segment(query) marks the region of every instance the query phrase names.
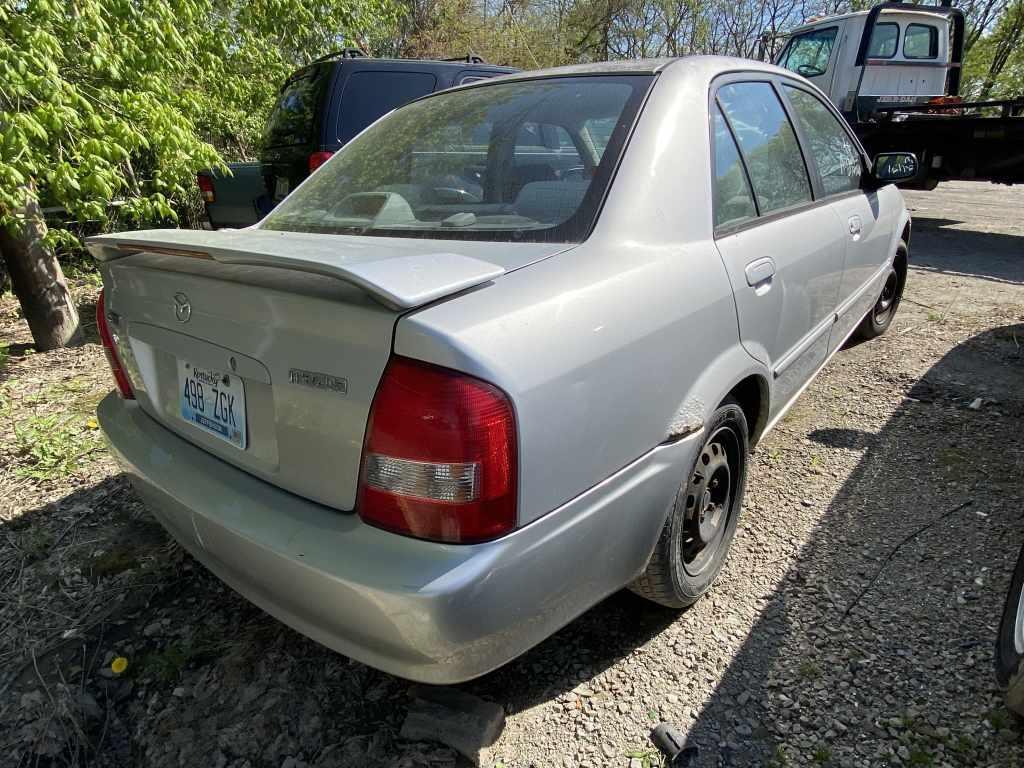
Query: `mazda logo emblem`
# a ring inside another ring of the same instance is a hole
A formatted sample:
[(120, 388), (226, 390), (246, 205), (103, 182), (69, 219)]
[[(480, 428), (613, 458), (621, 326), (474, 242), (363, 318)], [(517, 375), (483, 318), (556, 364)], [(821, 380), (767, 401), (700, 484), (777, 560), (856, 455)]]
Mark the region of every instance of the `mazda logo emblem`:
[(174, 295), (174, 310), (176, 319), (182, 323), (188, 322), (191, 316), (192, 309), (189, 299), (184, 293), (179, 292)]

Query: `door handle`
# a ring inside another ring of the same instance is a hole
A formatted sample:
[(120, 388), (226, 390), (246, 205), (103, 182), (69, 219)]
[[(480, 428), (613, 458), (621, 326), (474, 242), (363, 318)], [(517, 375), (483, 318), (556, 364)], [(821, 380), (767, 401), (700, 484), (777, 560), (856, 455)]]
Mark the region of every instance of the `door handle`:
[(765, 257), (749, 263), (745, 268), (745, 275), (748, 285), (752, 287), (757, 287), (771, 280), (775, 273), (776, 269), (775, 263), (773, 259), (769, 257)]
[(854, 215), (848, 218), (848, 227), (849, 233), (855, 240), (858, 239), (861, 234), (863, 225), (861, 217), (858, 215)]

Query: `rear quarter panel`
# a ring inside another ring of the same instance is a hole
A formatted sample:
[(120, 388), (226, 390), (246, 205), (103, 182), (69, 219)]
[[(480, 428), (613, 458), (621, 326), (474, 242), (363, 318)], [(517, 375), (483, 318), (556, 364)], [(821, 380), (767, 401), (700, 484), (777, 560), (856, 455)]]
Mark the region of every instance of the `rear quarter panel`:
[(583, 244), (543, 261), (507, 274), (491, 285), (402, 318), (396, 330), (395, 352), (474, 374), (503, 388), (512, 398), (517, 415), (520, 445), (520, 524), (530, 522), (591, 487), (667, 440), (699, 428), (735, 383), (752, 372), (764, 373), (739, 344), (735, 308), (729, 281), (711, 237), (709, 146), (706, 114), (694, 116), (692, 104), (706, 104), (706, 80), (682, 63), (671, 67), (656, 84), (634, 133), (593, 234)]

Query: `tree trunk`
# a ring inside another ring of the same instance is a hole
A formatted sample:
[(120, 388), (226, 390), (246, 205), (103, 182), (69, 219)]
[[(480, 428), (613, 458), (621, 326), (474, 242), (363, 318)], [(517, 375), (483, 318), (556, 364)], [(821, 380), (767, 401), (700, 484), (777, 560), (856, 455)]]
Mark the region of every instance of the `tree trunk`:
[(14, 293), (18, 298), (38, 351), (46, 351), (65, 346), (75, 346), (84, 342), (84, 336), (66, 280), (52, 248), (45, 244), (46, 226), (34, 195), (28, 194), (23, 219), (6, 228), (0, 226), (0, 251), (6, 264)]

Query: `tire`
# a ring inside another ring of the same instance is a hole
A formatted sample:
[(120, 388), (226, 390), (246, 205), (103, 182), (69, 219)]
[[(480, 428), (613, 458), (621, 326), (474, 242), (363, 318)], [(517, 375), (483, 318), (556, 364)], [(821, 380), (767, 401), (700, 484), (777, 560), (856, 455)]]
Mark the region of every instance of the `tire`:
[(1013, 573), (998, 632), (995, 649), (995, 663), (997, 679), (1002, 686), (1008, 689), (1008, 705), (1019, 715), (1024, 716), (1024, 639), (1024, 548), (1022, 548)]
[[(875, 338), (886, 332), (891, 324), (900, 303), (905, 285), (905, 270), (902, 274), (893, 263), (890, 267), (885, 279), (882, 291), (873, 307), (863, 319), (854, 334), (855, 338), (863, 341)], [(906, 243), (901, 240), (897, 250), (896, 261), (902, 260), (905, 265), (908, 257), (908, 248)]]
[(674, 498), (662, 531), (645, 571), (629, 587), (635, 594), (667, 607), (681, 609), (693, 604), (710, 588), (720, 572), (734, 536), (741, 509), (748, 461), (748, 426), (742, 410), (735, 401), (727, 400), (714, 413), (707, 423), (704, 441)]

